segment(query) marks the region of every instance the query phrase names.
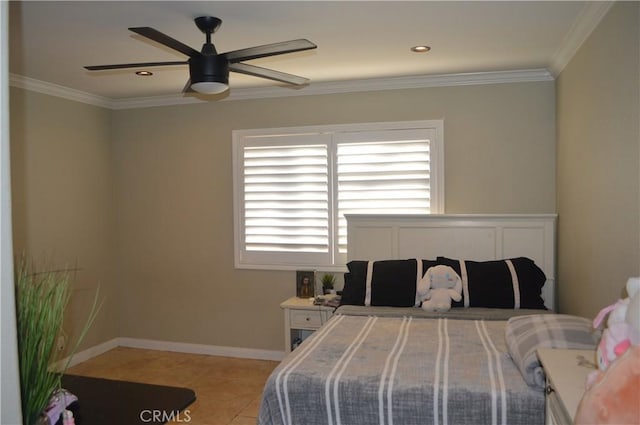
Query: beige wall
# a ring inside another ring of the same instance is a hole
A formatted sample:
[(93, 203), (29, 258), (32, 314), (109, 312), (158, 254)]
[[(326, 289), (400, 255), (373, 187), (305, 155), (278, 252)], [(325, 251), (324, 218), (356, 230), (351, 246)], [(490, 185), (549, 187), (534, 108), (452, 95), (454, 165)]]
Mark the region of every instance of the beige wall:
[(232, 165), (231, 131), (238, 129), (358, 122), (433, 119), (444, 119), (446, 207), (447, 213), (555, 213), (555, 113), (554, 82), (537, 82), (376, 92), (244, 101), (211, 102), (206, 104), (113, 111), (112, 135), (117, 216), (117, 261), (121, 275), (122, 295), (119, 300), (122, 336), (204, 344), (276, 350), (283, 349), (283, 323), (279, 302), (294, 294), (294, 272), (235, 270), (233, 257)]
[(90, 347), (118, 336), (118, 316), (116, 310), (119, 294), (113, 275), (113, 206), (110, 143), (110, 112), (104, 109), (41, 94), (12, 88), (10, 92), (11, 130), (12, 209), (14, 240), (14, 252), (18, 258), (24, 253), (40, 267), (76, 267), (80, 268), (73, 281), (73, 294), (65, 320), (65, 329), (71, 341), (75, 341), (86, 318), (96, 290), (99, 285), (104, 304), (99, 316), (81, 348)]
[(603, 307), (620, 297), (627, 278), (640, 274), (640, 213), (639, 209), (640, 175), (639, 158), (640, 136), (639, 126), (640, 68), (640, 4), (636, 2), (616, 3), (557, 79), (557, 177), (557, 202), (559, 218), (558, 253), (558, 281), (560, 309), (565, 312), (592, 317)]
[(112, 111), (14, 88), (11, 93), (12, 152), (15, 249), (58, 264), (77, 264), (81, 267), (72, 303), (69, 330), (75, 334), (85, 316), (92, 290), (99, 284), (108, 302), (83, 347), (92, 346), (119, 336), (201, 344), (272, 350), (283, 350), (283, 326), (279, 302), (294, 294), (294, 272), (235, 270), (233, 264), (233, 235), (231, 130), (237, 129), (355, 122), (444, 119), (446, 207), (448, 213), (555, 213), (555, 167), (554, 82), (536, 82), (405, 90), (259, 100), (214, 102), (203, 104)]
[(207, 104), (112, 111), (13, 88), (10, 93), (14, 245), (17, 253), (25, 251), (40, 259), (81, 266), (72, 303), (70, 333), (76, 333), (92, 290), (99, 284), (108, 302), (84, 346), (91, 346), (118, 336), (274, 350), (282, 350), (282, 316), (278, 303), (294, 293), (294, 272), (234, 270), (233, 263), (231, 168), (231, 133), (232, 129), (396, 120), (445, 119), (446, 213), (559, 213), (558, 281), (560, 308), (565, 312), (590, 316), (620, 295), (626, 277), (639, 274), (640, 226), (639, 37), (639, 3), (615, 4), (555, 83), (547, 82), (435, 88), (244, 101), (211, 102)]

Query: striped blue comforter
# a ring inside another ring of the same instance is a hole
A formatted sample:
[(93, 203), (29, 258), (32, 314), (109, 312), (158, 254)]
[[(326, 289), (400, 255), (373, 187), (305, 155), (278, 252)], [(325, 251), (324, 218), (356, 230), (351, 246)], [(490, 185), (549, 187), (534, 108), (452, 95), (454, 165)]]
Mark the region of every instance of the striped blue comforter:
[(431, 318), (403, 314), (398, 316), (386, 314), (374, 315), (336, 315), (292, 353), (274, 370), (265, 387), (259, 414), (258, 424), (340, 425), (369, 424), (383, 425), (444, 424), (544, 424), (544, 393), (528, 386), (509, 356), (505, 342), (505, 320), (490, 320), (470, 316), (465, 319), (445, 317)]

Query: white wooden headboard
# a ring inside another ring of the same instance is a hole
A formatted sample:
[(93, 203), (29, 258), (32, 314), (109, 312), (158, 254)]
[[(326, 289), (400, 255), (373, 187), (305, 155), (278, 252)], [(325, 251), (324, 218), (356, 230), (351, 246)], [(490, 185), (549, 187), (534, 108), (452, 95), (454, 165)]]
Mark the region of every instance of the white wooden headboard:
[(522, 256), (531, 258), (544, 272), (547, 278), (542, 294), (546, 307), (556, 311), (555, 291), (555, 232), (557, 216), (553, 214), (517, 215), (354, 215), (346, 215), (348, 226), (348, 260), (372, 260), (413, 258), (434, 259), (438, 256), (479, 261), (518, 257)]

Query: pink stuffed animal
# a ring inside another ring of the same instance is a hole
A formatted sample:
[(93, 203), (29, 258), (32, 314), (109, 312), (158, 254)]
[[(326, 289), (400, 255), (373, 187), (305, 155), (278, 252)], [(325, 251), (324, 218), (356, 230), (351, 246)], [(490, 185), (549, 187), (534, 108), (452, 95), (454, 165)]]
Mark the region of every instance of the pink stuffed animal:
[(627, 282), (626, 288), (628, 294), (628, 298), (622, 299), (611, 305), (606, 307), (600, 311), (594, 320), (593, 327), (598, 328), (608, 313), (607, 327), (603, 332), (602, 337), (597, 349), (597, 359), (599, 370), (605, 370), (613, 360), (620, 356), (633, 345), (640, 345), (640, 278), (630, 278)]
[(603, 425), (640, 424), (640, 278), (630, 278), (625, 286), (629, 296), (603, 309), (594, 320), (594, 327), (598, 327), (608, 314), (607, 328), (603, 332), (596, 354), (598, 369), (588, 375), (585, 394), (581, 400), (576, 413), (575, 421), (576, 425), (596, 424)]
[(578, 406), (575, 418), (575, 425), (636, 425), (640, 423), (640, 346), (632, 346), (613, 362), (606, 371), (598, 370), (592, 383), (586, 391)]

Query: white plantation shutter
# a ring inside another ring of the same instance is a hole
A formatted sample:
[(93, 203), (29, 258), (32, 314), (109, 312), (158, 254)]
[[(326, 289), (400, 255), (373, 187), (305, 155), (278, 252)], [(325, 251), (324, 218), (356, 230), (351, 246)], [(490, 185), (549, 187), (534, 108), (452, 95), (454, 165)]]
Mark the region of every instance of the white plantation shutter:
[(282, 265), (297, 264), (314, 264), (319, 261), (325, 263), (330, 262), (330, 244), (329, 157), (328, 148), (331, 136), (312, 134), (272, 136), (249, 138), (237, 154), (240, 158), (241, 170), (239, 194), (242, 198), (240, 205), (241, 234), (236, 236), (241, 238), (242, 258), (247, 263)]
[(339, 253), (346, 253), (347, 239), (345, 214), (361, 214), (366, 213), (427, 214), (431, 212), (430, 175), (430, 140), (434, 138), (433, 130), (422, 129), (418, 130), (397, 130), (337, 134), (338, 225)]
[(441, 136), (442, 122), (394, 123), (234, 131), (234, 150), (235, 264), (241, 268), (341, 270), (345, 263), (347, 242), (345, 213), (392, 213), (425, 214), (439, 211), (438, 198), (441, 194), (442, 176)]
[(327, 146), (321, 145), (301, 146), (247, 147), (244, 152), (245, 240), (247, 250), (260, 251), (327, 252), (329, 244), (328, 161)]

